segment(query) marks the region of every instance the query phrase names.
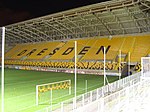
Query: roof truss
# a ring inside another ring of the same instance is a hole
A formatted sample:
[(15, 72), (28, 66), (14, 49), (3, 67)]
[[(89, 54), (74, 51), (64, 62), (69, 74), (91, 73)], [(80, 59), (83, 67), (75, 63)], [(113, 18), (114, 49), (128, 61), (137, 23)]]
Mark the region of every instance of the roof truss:
[(9, 44), (24, 43), (34, 42), (49, 41), (68, 39), (77, 38), (93, 37), (120, 35), (130, 34), (143, 33), (149, 33), (150, 31), (150, 1), (148, 0), (122, 0), (120, 1), (109, 1), (92, 5), (61, 12), (38, 18), (37, 18), (22, 22), (6, 26), (6, 40)]

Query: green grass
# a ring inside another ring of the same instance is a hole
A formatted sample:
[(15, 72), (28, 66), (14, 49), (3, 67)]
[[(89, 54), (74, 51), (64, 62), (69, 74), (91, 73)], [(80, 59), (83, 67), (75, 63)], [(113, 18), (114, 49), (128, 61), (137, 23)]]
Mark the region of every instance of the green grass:
[[(60, 102), (70, 98), (74, 96), (74, 74), (60, 73), (49, 72), (31, 71), (21, 70), (9, 69), (5, 69), (5, 112), (33, 112), (37, 110), (39, 110), (45, 107), (49, 106), (49, 103), (42, 104), (37, 106), (35, 104), (35, 95), (36, 85), (41, 84), (48, 83), (65, 80), (69, 80), (70, 79), (72, 83), (72, 95), (64, 97), (61, 97), (64, 95), (60, 94), (64, 92), (60, 90), (58, 91), (54, 90), (53, 93), (53, 104), (56, 104)], [(77, 95), (81, 94), (85, 92), (85, 82), (87, 79), (88, 85), (88, 91), (95, 89), (99, 87), (103, 86), (103, 76), (91, 75), (89, 75), (77, 74)], [(109, 82), (111, 82), (117, 80), (117, 77), (111, 76), (108, 77)]]

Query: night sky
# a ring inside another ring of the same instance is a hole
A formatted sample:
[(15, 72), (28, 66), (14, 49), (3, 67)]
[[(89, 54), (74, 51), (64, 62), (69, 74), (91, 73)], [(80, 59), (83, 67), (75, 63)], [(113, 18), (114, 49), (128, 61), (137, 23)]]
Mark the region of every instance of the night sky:
[(57, 12), (64, 11), (70, 9), (75, 8), (92, 4), (103, 2), (109, 0), (0, 0), (0, 27), (3, 26), (18, 22), (34, 18), (43, 16)]

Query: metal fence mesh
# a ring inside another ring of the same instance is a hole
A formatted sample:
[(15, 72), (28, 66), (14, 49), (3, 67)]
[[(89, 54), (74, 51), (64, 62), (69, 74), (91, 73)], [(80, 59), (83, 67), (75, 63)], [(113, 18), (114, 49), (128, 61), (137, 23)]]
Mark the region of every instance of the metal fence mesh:
[[(78, 96), (75, 98), (77, 99), (73, 98), (68, 100), (61, 103), (61, 105), (56, 108), (56, 107), (54, 104), (53, 107), (46, 107), (49, 109), (45, 109), (45, 111), (46, 112), (58, 112), (59, 109), (59, 112), (74, 112), (72, 111), (81, 112), (92, 112), (100, 110), (103, 112), (113, 112), (114, 109), (118, 109), (119, 111), (117, 104), (118, 106), (118, 102), (126, 102), (129, 100), (125, 100), (128, 98), (129, 99), (131, 95), (129, 95), (129, 91), (135, 94), (137, 89), (135, 86), (134, 90), (132, 87), (130, 90), (128, 88), (133, 85), (138, 84), (140, 81), (141, 73), (137, 73), (133, 75), (132, 75), (117, 81), (109, 84), (100, 88), (94, 90)], [(37, 111), (40, 112), (44, 112), (44, 111), (40, 110), (42, 111)], [(121, 107), (121, 104), (119, 104), (119, 107)]]

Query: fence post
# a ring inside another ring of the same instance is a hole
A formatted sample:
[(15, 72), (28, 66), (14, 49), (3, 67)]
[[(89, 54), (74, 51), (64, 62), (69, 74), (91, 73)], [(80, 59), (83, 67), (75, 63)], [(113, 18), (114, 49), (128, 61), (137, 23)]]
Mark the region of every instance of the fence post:
[(97, 105), (98, 103), (98, 107), (97, 112), (100, 112), (100, 103), (101, 105), (100, 100), (98, 100)]
[(104, 87), (102, 87), (102, 97), (104, 97)]
[(104, 98), (101, 98), (100, 101), (101, 107), (99, 112), (104, 112)]
[(96, 99), (97, 101), (99, 97), (97, 96), (99, 95), (98, 92), (98, 87), (97, 90), (97, 95)]
[(92, 101), (92, 91), (90, 91), (90, 102), (91, 100), (90, 104)]
[(127, 111), (129, 107), (129, 87), (127, 87), (126, 90), (127, 101), (126, 105), (127, 103), (126, 107)]
[(36, 85), (36, 105), (38, 105), (38, 94), (39, 96), (38, 91), (38, 85)]
[(118, 102), (117, 112), (119, 112), (120, 106), (120, 99), (121, 95), (120, 97), (120, 92), (119, 90)]
[[(46, 112), (49, 112), (49, 110), (50, 109), (46, 108)], [(52, 112), (52, 111), (51, 110), (51, 112)]]
[(122, 83), (124, 89), (125, 84), (124, 81), (125, 83), (125, 78), (123, 78)]
[(73, 100), (73, 112), (76, 112), (76, 97), (74, 97)]
[(82, 106), (84, 106), (84, 93), (82, 96)]
[(61, 112), (65, 112), (64, 111), (63, 105), (64, 106), (62, 101), (61, 103)]

